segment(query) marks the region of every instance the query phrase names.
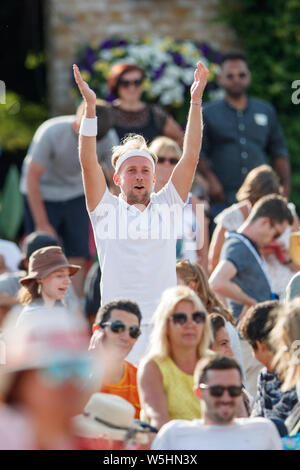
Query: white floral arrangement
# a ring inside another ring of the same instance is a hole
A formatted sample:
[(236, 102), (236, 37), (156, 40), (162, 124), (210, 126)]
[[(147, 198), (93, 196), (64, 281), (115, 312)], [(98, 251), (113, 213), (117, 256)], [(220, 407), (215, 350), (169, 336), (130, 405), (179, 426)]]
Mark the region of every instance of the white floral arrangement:
[[(214, 51), (208, 44), (198, 43), (186, 40), (178, 40), (168, 37), (163, 38), (146, 37), (137, 39), (127, 39), (113, 38), (103, 41), (98, 45), (87, 45), (79, 50), (76, 59), (83, 77), (100, 98), (112, 101), (115, 97), (110, 95), (107, 85), (107, 80), (111, 67), (117, 63), (131, 63), (136, 64), (145, 71), (145, 79), (143, 83), (144, 99), (148, 102), (158, 102), (162, 105), (179, 110), (186, 106), (190, 87), (193, 81), (194, 72), (196, 63), (200, 60), (208, 67), (209, 73), (207, 89), (208, 99), (212, 99), (219, 90), (216, 80), (217, 74), (219, 70), (220, 54)], [(73, 91), (77, 94), (77, 89), (73, 85)]]

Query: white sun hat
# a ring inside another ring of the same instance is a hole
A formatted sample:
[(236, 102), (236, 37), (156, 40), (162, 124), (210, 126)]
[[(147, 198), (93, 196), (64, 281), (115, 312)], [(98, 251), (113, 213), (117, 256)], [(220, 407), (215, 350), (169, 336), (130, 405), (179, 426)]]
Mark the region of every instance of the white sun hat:
[(134, 421), (135, 409), (130, 403), (121, 397), (116, 395), (101, 393), (94, 393), (90, 398), (84, 409), (84, 413), (73, 418), (74, 431), (77, 436), (88, 438), (98, 438), (103, 437), (122, 441), (133, 438), (139, 443), (144, 444), (148, 442), (147, 431)]
[(21, 371), (46, 368), (54, 364), (72, 364), (76, 362), (82, 365), (82, 369), (85, 369), (91, 378), (86, 385), (95, 391), (94, 382), (101, 383), (102, 377), (102, 368), (100, 360), (88, 351), (89, 337), (86, 323), (76, 315), (71, 314), (61, 307), (42, 307), (36, 309), (35, 313), (18, 327), (13, 316), (11, 321), (7, 321), (3, 330), (2, 340), (5, 347), (5, 362), (0, 369), (0, 393), (6, 393), (13, 380), (13, 375)]

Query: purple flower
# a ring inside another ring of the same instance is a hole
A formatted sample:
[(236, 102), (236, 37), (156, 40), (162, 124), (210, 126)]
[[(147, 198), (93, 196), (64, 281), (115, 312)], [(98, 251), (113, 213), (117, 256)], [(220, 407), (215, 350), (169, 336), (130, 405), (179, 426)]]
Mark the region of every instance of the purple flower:
[(181, 54), (180, 54), (176, 52), (171, 52), (171, 54), (175, 63), (180, 66), (184, 64), (183, 58), (182, 58)]
[(116, 98), (116, 96), (108, 92), (105, 95), (104, 99), (108, 102), (113, 102)]
[(165, 67), (165, 64), (162, 64), (158, 69), (154, 70), (152, 76), (152, 80), (156, 80), (160, 78), (162, 74)]
[(128, 45), (128, 41), (124, 40), (125, 39), (120, 39), (116, 45), (119, 47), (127, 46)]
[(218, 64), (220, 64), (222, 58), (222, 54), (215, 52), (213, 56), (213, 60), (212, 61)]
[(85, 69), (90, 73), (92, 74), (93, 72), (93, 68), (92, 66), (95, 61), (97, 61), (97, 56), (96, 58), (95, 51), (91, 48), (87, 48), (85, 52), (85, 54), (82, 61), (84, 64)]
[(210, 46), (204, 43), (202, 44), (197, 45), (198, 49), (200, 49), (204, 57), (209, 58), (210, 54), (211, 54), (212, 50)]
[(114, 47), (114, 41), (110, 39), (103, 41), (99, 46), (99, 50), (102, 49), (112, 49), (110, 48)]

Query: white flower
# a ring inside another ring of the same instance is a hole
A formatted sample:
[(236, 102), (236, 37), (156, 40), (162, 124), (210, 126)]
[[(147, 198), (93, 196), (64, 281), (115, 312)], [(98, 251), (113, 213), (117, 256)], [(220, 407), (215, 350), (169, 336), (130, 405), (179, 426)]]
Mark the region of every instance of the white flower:
[(174, 86), (168, 90), (167, 90), (161, 94), (160, 99), (161, 103), (164, 105), (170, 105), (173, 103), (182, 103), (184, 98), (184, 86), (180, 84)]
[(113, 56), (113, 55), (110, 49), (104, 49), (103, 51), (102, 49), (99, 55), (99, 56), (101, 59), (102, 60), (110, 62), (112, 60)]

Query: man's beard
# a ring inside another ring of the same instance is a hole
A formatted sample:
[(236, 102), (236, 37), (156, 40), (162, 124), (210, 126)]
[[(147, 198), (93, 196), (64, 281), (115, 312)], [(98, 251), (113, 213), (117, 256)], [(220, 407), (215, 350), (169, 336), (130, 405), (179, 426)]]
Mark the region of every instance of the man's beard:
[(228, 410), (228, 414), (225, 415), (225, 416), (219, 413), (218, 410), (219, 407), (215, 408), (214, 410), (209, 413), (209, 417), (217, 424), (225, 424), (231, 422), (235, 415), (236, 409), (236, 407), (235, 406), (231, 406)]
[(236, 99), (239, 98), (247, 93), (247, 91), (248, 87), (240, 87), (235, 89), (227, 88), (225, 90), (227, 95), (232, 98)]
[(144, 192), (139, 194), (135, 193), (132, 191), (130, 191), (127, 195), (127, 202), (129, 202), (133, 204), (142, 204), (146, 205), (148, 202), (150, 198), (150, 192), (146, 190), (144, 190)]

